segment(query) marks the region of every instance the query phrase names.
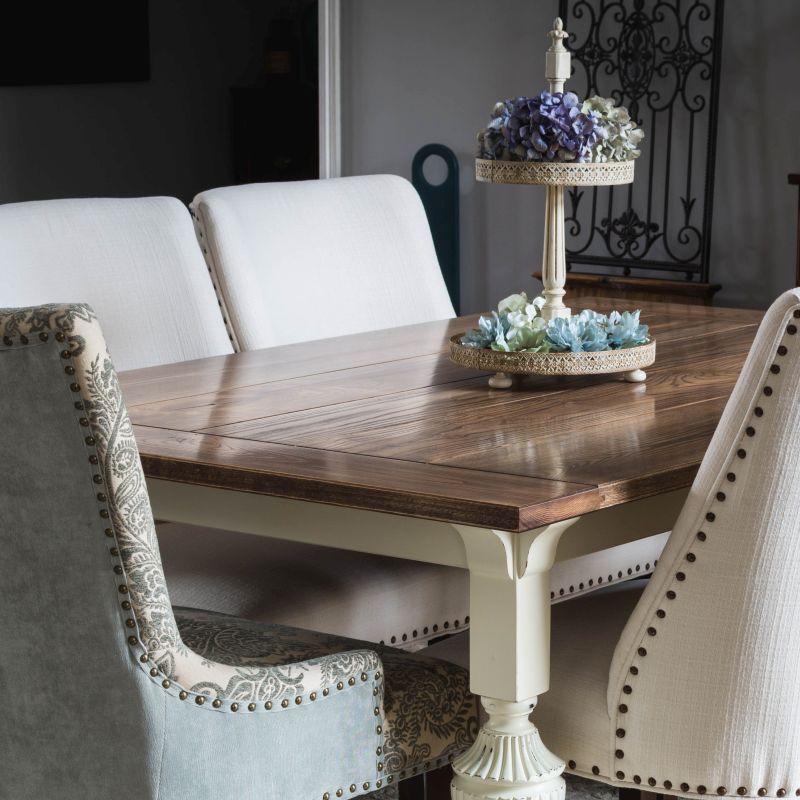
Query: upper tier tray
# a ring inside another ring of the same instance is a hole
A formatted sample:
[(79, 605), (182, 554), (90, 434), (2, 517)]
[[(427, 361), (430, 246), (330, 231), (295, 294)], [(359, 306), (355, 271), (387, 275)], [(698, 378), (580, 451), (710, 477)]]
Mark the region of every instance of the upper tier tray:
[(512, 184), (584, 186), (591, 185), (617, 185), (633, 183), (635, 160), (608, 162), (542, 162), (493, 160), (476, 158), (475, 162), (476, 166), (476, 179), (482, 182)]

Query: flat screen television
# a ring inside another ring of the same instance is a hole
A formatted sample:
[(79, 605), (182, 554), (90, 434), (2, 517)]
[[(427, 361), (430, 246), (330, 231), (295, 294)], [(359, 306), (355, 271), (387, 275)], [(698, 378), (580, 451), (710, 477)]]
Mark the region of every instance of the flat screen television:
[(0, 5), (0, 86), (39, 85), (145, 81), (149, 79), (149, 32), (147, 0), (79, 0), (75, 2), (51, 0), (13, 0)]

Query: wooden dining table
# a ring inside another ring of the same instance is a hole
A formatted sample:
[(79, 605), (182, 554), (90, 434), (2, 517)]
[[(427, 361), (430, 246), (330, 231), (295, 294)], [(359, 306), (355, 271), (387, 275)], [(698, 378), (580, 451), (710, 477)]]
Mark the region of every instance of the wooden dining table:
[[(470, 572), (470, 685), (490, 713), (471, 752), (456, 760), (454, 797), (551, 798), (563, 793), (562, 760), (543, 757), (538, 733), (527, 717), (549, 684), (550, 593), (549, 572), (556, 560), (574, 557), (671, 529), (753, 340), (762, 312), (660, 303), (641, 303), (642, 315), (657, 343), (656, 361), (643, 384), (622, 383), (610, 375), (523, 378), (507, 390), (489, 388), (486, 375), (457, 366), (448, 359), (449, 338), (476, 323), (472, 316), (132, 371), (121, 377), (157, 518), (465, 568)], [(502, 782), (481, 772), (479, 752), (502, 742), (514, 755)], [(619, 304), (600, 298), (585, 300), (588, 307), (606, 311)]]

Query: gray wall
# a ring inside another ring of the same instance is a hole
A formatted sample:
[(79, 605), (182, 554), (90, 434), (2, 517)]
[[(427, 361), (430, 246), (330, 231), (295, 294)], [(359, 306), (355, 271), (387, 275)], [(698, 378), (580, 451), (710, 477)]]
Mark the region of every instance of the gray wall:
[[(477, 185), (473, 177), (474, 138), (496, 100), (519, 94), (530, 94), (543, 88), (543, 52), (557, 5), (556, 0), (435, 0), (343, 0), (343, 112), (344, 168), (346, 174), (387, 172), (410, 176), (410, 162), (418, 147), (439, 140), (456, 151), (461, 164), (462, 240), (462, 309), (466, 312), (487, 308), (508, 292), (535, 288), (529, 273), (540, 266), (544, 192), (537, 188)], [(762, 307), (794, 282), (796, 190), (786, 186), (786, 173), (800, 170), (797, 144), (800, 127), (800, 104), (795, 86), (800, 70), (800, 50), (795, 43), (800, 29), (800, 7), (795, 0), (727, 0), (724, 40), (711, 277), (724, 286), (719, 303)]]
[(202, 189), (232, 182), (232, 163), (229, 130), (229, 86), (255, 82), (261, 69), (266, 21), (275, 4), (252, 0), (150, 0), (151, 81), (139, 83), (36, 87), (0, 87), (0, 202), (96, 195), (123, 196), (166, 194), (189, 200)]

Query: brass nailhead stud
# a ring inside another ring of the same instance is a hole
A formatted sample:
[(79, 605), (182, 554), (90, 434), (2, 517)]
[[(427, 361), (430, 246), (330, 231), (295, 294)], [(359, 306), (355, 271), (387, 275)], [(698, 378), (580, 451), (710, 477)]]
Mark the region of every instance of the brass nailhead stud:
[(638, 675), (639, 671), (638, 667), (634, 666), (631, 666), (629, 672), (634, 675)]
[(119, 551), (117, 547), (111, 547), (109, 551), (110, 555), (115, 558), (119, 556)]
[(780, 345), (777, 350), (778, 355), (781, 356), (785, 356), (788, 351), (786, 346), (784, 345)]
[(99, 513), (100, 517), (104, 519), (108, 519), (109, 517), (109, 513), (107, 509), (101, 509)]
[(283, 708), (287, 708), (289, 704), (289, 703), (288, 699), (283, 699), (281, 702), (281, 707)]
[(756, 432), (754, 428), (752, 426), (748, 426), (745, 431), (747, 436), (752, 437), (754, 436)]
[(765, 386), (763, 390), (763, 394), (768, 397), (772, 395), (773, 391), (772, 387), (768, 386)]
[(239, 704), (235, 702), (231, 704), (230, 708), (231, 712), (238, 712), (239, 708)]
[(706, 794), (707, 790), (705, 786), (700, 784), (697, 788), (697, 793), (702, 795)]
[(789, 325), (788, 325), (786, 330), (789, 335), (793, 335), (797, 333), (797, 328), (795, 325), (791, 324)]
[(315, 692), (311, 692), (309, 696), (309, 698), (312, 702), (316, 700), (317, 698), (317, 693)]
[(800, 318), (800, 310), (795, 310), (793, 313), (794, 318)]
[(356, 682), (354, 677), (350, 677), (348, 681), (348, 685), (352, 686), (355, 685)]
[(672, 787), (672, 782), (669, 780), (665, 780), (663, 783), (664, 788), (667, 789), (671, 789)]
[(343, 794), (343, 790), (342, 789), (338, 789), (336, 792), (336, 796), (340, 798)]
[(221, 707), (222, 703), (220, 699), (218, 698), (217, 698), (213, 700), (212, 705), (215, 709), (217, 709)]
[(600, 771), (598, 766), (592, 766), (592, 773), (595, 775), (599, 775)]
[(759, 406), (755, 407), (754, 412), (755, 416), (760, 418), (763, 417), (764, 411), (762, 410), (764, 409)]
[(697, 539), (702, 542), (706, 541), (707, 537), (707, 536), (704, 531), (700, 531), (697, 535)]
[(115, 573), (119, 575), (123, 574), (123, 570), (122, 566), (116, 564), (113, 568)]
[(63, 359), (67, 359), (71, 358), (72, 353), (68, 350), (62, 350), (60, 354)]
[(647, 650), (643, 647), (639, 647), (637, 651), (638, 655), (642, 657), (646, 657), (647, 653)]
[(625, 714), (623, 713), (627, 713), (629, 707), (625, 704), (620, 704), (618, 707), (619, 712)]
[(384, 769), (384, 764), (383, 762), (379, 762), (377, 766), (378, 770), (381, 771)]
[(88, 446), (93, 446), (95, 445), (95, 441), (94, 437), (90, 436), (85, 438), (85, 444)]
[(374, 715), (377, 716), (380, 714), (380, 709), (379, 707), (375, 707), (374, 710)]
[(707, 512), (705, 517), (707, 521), (712, 522), (714, 521), (716, 517), (714, 513), (712, 512)]
[(576, 767), (576, 762), (573, 760), (569, 760), (568, 763), (568, 767), (571, 769), (575, 769)]
[(79, 419), (79, 424), (84, 427), (88, 427), (89, 426), (89, 422), (88, 418), (82, 417), (80, 418)]
[(39, 333), (39, 339), (44, 342), (48, 341), (49, 337), (49, 333), (43, 331)]
[(179, 694), (179, 699), (182, 700), (186, 700), (189, 694), (185, 691), (181, 691)]
[(623, 688), (623, 692), (626, 694), (631, 694), (632, 692), (632, 687), (629, 685), (624, 685)]
[(777, 797), (781, 797), (779, 798), (785, 797), (787, 791), (783, 788), (779, 788), (776, 793)]
[(143, 663), (147, 663), (149, 660), (149, 655), (145, 653), (140, 656), (140, 661)]
[(696, 556), (694, 553), (690, 552), (686, 554), (686, 560), (691, 563), (694, 563), (696, 560)]
[(271, 701), (267, 701), (265, 704), (265, 709), (268, 711), (272, 709), (273, 705)]
[(744, 449), (740, 449), (737, 451), (737, 455), (740, 459), (744, 459), (746, 456), (746, 452)]
[(202, 706), (205, 702), (205, 697), (201, 695), (195, 698), (195, 701), (197, 705)]
[(125, 623), (127, 627), (132, 628), (136, 627), (135, 626), (135, 621), (132, 619), (126, 619)]
[(376, 781), (376, 788), (380, 788), (382, 785), (382, 779), (381, 781), (380, 779)]
[(337, 685), (337, 690), (342, 690), (344, 685), (342, 682), (338, 682)]
[(103, 479), (101, 475), (100, 474), (96, 474), (93, 476), (93, 480), (95, 484), (101, 484), (103, 483)]
[(735, 482), (736, 478), (736, 477), (735, 473), (729, 472), (727, 475), (727, 480), (730, 482)]
[(672, 590), (668, 590), (666, 594), (666, 597), (671, 600), (677, 599), (676, 598), (676, 593)]
[(150, 671), (150, 675), (153, 677), (157, 677), (159, 674), (159, 669), (155, 667), (152, 667)]
[(657, 782), (656, 782), (655, 778), (651, 777), (649, 778), (648, 779), (648, 783), (651, 787), (656, 785)]
[(381, 734), (382, 732), (382, 728), (381, 726), (377, 726), (376, 728), (376, 732), (377, 734)]
[(363, 789), (366, 790), (368, 790), (370, 786), (369, 782), (365, 782), (363, 785)]
[(636, 784), (640, 784), (641, 782), (641, 778), (639, 775), (635, 775), (633, 776), (633, 780)]
[(721, 786), (716, 789), (718, 795), (723, 795), (727, 794), (727, 789), (723, 786)]
[(330, 794), (327, 792), (326, 791), (323, 795), (323, 800), (330, 800)]
[(57, 331), (55, 335), (55, 339), (59, 342), (64, 342), (66, 337), (64, 333), (60, 331)]
[(80, 391), (80, 385), (76, 383), (72, 382), (74, 383), (70, 383), (69, 387), (72, 392), (76, 393)]
[(110, 538), (113, 537), (113, 529), (107, 527), (104, 531), (105, 536)]
[(763, 797), (767, 795), (767, 789), (762, 787), (763, 788), (759, 788), (758, 793), (757, 791), (758, 796)]
[(361, 679), (362, 681), (366, 681), (368, 680), (368, 676), (367, 673), (362, 673), (361, 675)]
[(302, 696), (296, 696), (295, 699), (295, 704), (297, 704), (298, 705), (302, 703)]
[(684, 581), (686, 576), (683, 572), (679, 572), (677, 573), (676, 574), (676, 579), (679, 581)]
[(776, 364), (772, 364), (770, 368), (770, 371), (772, 374), (776, 374), (780, 373), (780, 366)]
[(616, 730), (616, 734), (617, 738), (624, 738), (626, 734), (626, 733), (625, 729), (619, 728)]
[(666, 614), (666, 612), (662, 609), (658, 609), (656, 613), (657, 617), (661, 619), (665, 618)]
[(13, 340), (9, 337), (8, 336), (4, 336), (3, 338), (3, 342), (6, 346), (10, 346), (13, 345)]
[(624, 772), (620, 771), (617, 771), (616, 774), (617, 779), (620, 780), (624, 780), (625, 776)]
[(716, 493), (716, 497), (717, 501), (722, 502), (726, 501), (726, 496), (724, 492), (720, 491)]
[(615, 757), (618, 759), (623, 759), (624, 757), (624, 753), (621, 749), (617, 749), (615, 752)]
[(20, 336), (20, 342), (23, 344), (28, 344), (29, 342), (28, 337), (22, 334)]
[(653, 627), (648, 627), (647, 630), (648, 635), (652, 637), (657, 635), (657, 630)]
[(747, 795), (747, 788), (745, 787), (738, 787), (737, 792), (738, 795), (742, 796)]
[(323, 696), (328, 696), (330, 691), (329, 688), (325, 688), (324, 690), (323, 688)]
[(162, 687), (166, 689), (170, 688), (171, 684), (171, 683), (168, 679), (164, 679), (162, 682)]
[(134, 636), (130, 636), (129, 638), (128, 636), (128, 641), (129, 645), (134, 646), (138, 644), (138, 638)]
[(375, 675), (375, 680), (376, 680), (380, 679), (381, 675), (381, 673), (380, 672), (376, 672)]
[(351, 784), (350, 787), (350, 792), (355, 792), (357, 787), (356, 786), (355, 784)]
[(256, 704), (254, 703), (250, 703), (248, 706), (248, 711), (253, 712), (256, 710)]
[(681, 783), (680, 787), (682, 791), (687, 792), (688, 792), (690, 787), (689, 786), (687, 783)]

